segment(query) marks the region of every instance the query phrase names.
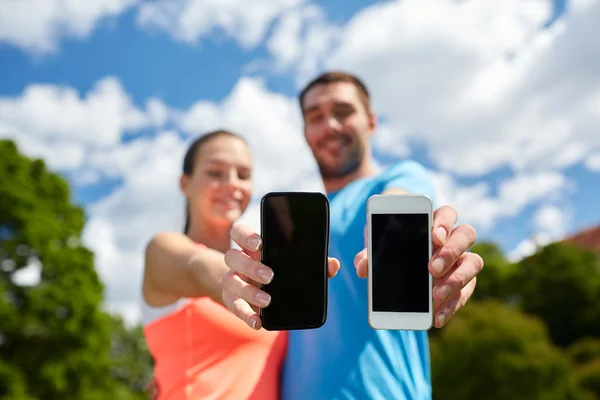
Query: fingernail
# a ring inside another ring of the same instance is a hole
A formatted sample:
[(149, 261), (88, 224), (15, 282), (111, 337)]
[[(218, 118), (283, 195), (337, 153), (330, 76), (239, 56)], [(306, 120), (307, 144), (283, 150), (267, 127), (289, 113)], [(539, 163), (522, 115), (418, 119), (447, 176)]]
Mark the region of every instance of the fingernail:
[(448, 285), (444, 285), (442, 286), (437, 288), (436, 291), (437, 297), (441, 300), (446, 300), (450, 295), (451, 290), (449, 286)]
[(271, 300), (271, 296), (265, 292), (259, 291), (254, 296), (256, 300), (259, 304), (258, 305), (262, 307), (266, 307), (270, 302)]
[(261, 240), (260, 239), (256, 237), (253, 237), (248, 240), (248, 246), (250, 250), (256, 251), (260, 248), (261, 242)]
[(441, 258), (436, 258), (432, 263), (432, 269), (439, 274), (442, 273), (442, 272), (444, 268), (444, 260)]
[(367, 259), (363, 257), (359, 262), (357, 266), (357, 270), (365, 269), (365, 274), (367, 271), (368, 265), (364, 265), (367, 261), (365, 260)]
[(270, 283), (270, 282), (273, 278), (273, 271), (267, 268), (260, 268), (257, 273), (257, 274), (264, 282), (265, 283)]
[(257, 329), (257, 320), (254, 318), (251, 319), (251, 324), (253, 329)]
[(436, 229), (436, 235), (440, 242), (444, 243), (447, 233), (446, 235), (446, 230), (442, 227), (441, 226)]
[(446, 321), (446, 315), (445, 313), (441, 313), (439, 314), (438, 315), (438, 320), (440, 324), (440, 327), (444, 325)]
[(359, 258), (358, 256), (358, 259), (356, 263), (357, 268), (358, 267), (364, 258), (364, 257), (362, 254)]

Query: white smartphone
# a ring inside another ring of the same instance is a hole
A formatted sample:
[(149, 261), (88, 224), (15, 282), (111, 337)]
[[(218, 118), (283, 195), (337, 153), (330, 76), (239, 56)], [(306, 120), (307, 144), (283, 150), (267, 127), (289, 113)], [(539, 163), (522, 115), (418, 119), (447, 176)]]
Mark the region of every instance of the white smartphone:
[(433, 213), (431, 199), (425, 195), (375, 195), (369, 198), (367, 205), (368, 247), (368, 315), (369, 323), (373, 329), (398, 330), (429, 330), (433, 324), (433, 316), (432, 277), (428, 269), (428, 264), (432, 254), (432, 244), (431, 237)]

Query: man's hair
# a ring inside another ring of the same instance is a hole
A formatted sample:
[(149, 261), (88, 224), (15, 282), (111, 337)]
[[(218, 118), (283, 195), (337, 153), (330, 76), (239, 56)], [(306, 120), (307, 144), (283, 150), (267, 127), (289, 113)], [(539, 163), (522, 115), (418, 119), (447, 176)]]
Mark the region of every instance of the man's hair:
[(370, 110), (370, 96), (368, 90), (362, 80), (356, 76), (343, 71), (329, 71), (320, 75), (308, 83), (300, 93), (298, 98), (300, 105), (302, 111), (303, 109), (303, 102), (307, 92), (314, 87), (320, 85), (326, 85), (340, 82), (344, 82), (353, 84), (357, 90), (362, 101), (367, 111)]

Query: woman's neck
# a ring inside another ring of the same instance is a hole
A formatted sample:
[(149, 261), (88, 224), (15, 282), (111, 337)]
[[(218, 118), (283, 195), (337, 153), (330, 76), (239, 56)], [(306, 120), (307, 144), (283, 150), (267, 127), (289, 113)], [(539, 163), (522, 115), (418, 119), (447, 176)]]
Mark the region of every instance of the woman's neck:
[(232, 226), (231, 224), (227, 225), (211, 226), (204, 223), (199, 223), (195, 224), (191, 223), (188, 230), (187, 235), (194, 241), (202, 244), (208, 247), (221, 252), (224, 253), (230, 249), (231, 247), (230, 231)]

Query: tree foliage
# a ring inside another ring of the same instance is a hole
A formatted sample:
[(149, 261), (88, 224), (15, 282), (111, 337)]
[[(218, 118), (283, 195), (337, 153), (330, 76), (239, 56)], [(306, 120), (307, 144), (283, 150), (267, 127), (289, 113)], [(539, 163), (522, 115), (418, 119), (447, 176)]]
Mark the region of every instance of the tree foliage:
[(432, 375), (434, 398), (438, 400), (453, 399), (467, 400), (472, 399), (500, 400), (511, 399), (553, 399), (560, 400), (582, 398), (572, 376), (568, 359), (562, 355), (560, 351), (552, 346), (543, 323), (538, 319), (525, 315), (518, 310), (494, 301), (486, 301), (480, 303), (472, 302), (457, 314), (452, 321), (436, 338), (431, 340)]
[(504, 299), (508, 292), (507, 283), (508, 276), (512, 270), (510, 262), (506, 258), (499, 247), (495, 244), (490, 242), (482, 242), (475, 245), (471, 248), (471, 252), (475, 253), (481, 256), (484, 261), (485, 267), (478, 276), (477, 281), (477, 289), (473, 294), (472, 299), (477, 300), (498, 299), (496, 300)]
[[(0, 322), (0, 397), (10, 399), (83, 399), (130, 398), (131, 390), (113, 375), (115, 363), (111, 356), (111, 333), (112, 317), (101, 310), (103, 287), (94, 268), (93, 254), (81, 244), (81, 234), (85, 221), (84, 211), (71, 203), (69, 186), (63, 178), (49, 171), (42, 160), (31, 160), (21, 155), (12, 141), (0, 141)], [(23, 271), (40, 272), (38, 281), (22, 282)]]
[(566, 346), (584, 337), (600, 337), (600, 265), (596, 254), (565, 243), (553, 243), (541, 249), (535, 254), (520, 261), (511, 280), (511, 291), (520, 298), (519, 304), (526, 313), (538, 316), (546, 323), (554, 343), (560, 346)]
[(571, 346), (568, 350), (569, 355), (573, 363), (575, 375), (579, 385), (585, 392), (590, 399), (600, 399), (600, 338), (590, 338), (582, 339)]

